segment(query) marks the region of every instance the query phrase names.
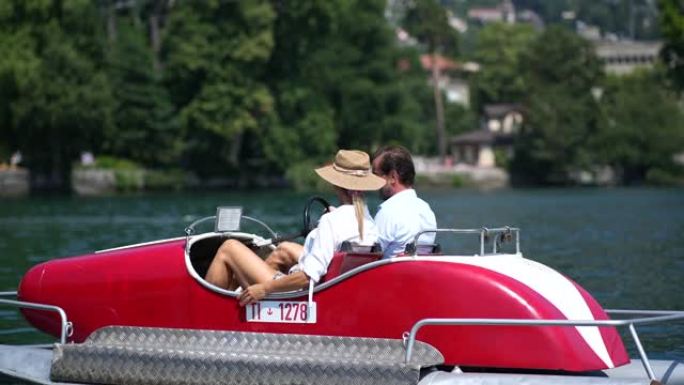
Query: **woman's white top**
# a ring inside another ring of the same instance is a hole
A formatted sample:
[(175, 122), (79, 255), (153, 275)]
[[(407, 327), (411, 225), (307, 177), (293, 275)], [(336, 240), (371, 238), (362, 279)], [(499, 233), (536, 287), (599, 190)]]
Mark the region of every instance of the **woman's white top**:
[(353, 205), (347, 204), (338, 207), (320, 218), (318, 226), (308, 234), (305, 241), (303, 254), (300, 256), (299, 263), (290, 269), (290, 273), (297, 271), (302, 271), (311, 279), (317, 283), (325, 273), (335, 253), (344, 241), (348, 241), (370, 246), (376, 242), (378, 237), (378, 231), (366, 207), (364, 215), (363, 240), (359, 237), (358, 226)]

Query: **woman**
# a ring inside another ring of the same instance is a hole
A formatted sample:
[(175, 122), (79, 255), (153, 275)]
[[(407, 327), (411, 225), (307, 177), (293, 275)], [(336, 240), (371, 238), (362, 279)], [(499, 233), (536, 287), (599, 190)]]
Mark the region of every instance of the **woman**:
[(370, 157), (365, 152), (353, 150), (339, 150), (333, 164), (315, 170), (320, 177), (334, 186), (341, 205), (321, 217), (318, 226), (307, 237), (303, 247), (292, 243), (288, 243), (276, 249), (275, 253), (299, 254), (297, 263), (292, 266), (287, 276), (259, 257), (250, 249), (238, 240), (228, 240), (220, 247), (209, 268), (205, 278), (210, 283), (225, 288), (235, 288), (238, 284), (244, 289), (239, 296), (240, 304), (244, 305), (259, 301), (270, 293), (297, 290), (307, 287), (310, 279), (317, 283), (325, 274), (335, 252), (343, 241), (352, 241), (371, 246), (377, 240), (377, 230), (365, 205), (362, 192), (380, 189), (385, 184), (385, 180), (371, 173)]

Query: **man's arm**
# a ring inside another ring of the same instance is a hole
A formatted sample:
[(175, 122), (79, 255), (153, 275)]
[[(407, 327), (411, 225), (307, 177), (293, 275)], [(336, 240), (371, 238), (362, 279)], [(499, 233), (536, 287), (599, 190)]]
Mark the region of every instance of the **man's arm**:
[(248, 287), (240, 294), (238, 298), (241, 306), (257, 302), (264, 298), (267, 295), (274, 292), (279, 292), (292, 291), (306, 288), (309, 283), (309, 277), (304, 272), (298, 271), (278, 279), (272, 280), (262, 284), (255, 284)]

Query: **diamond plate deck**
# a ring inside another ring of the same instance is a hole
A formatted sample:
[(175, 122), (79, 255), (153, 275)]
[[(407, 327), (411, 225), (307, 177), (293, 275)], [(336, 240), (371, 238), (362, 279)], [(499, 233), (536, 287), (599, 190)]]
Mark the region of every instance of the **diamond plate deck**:
[(107, 384), (159, 385), (164, 384), (237, 384), (243, 385), (368, 384), (418, 384), (420, 367), (437, 365), (443, 362), (441, 354), (428, 344), (418, 342), (412, 361), (408, 364), (403, 363), (405, 351), (402, 340), (366, 338), (235, 332), (128, 327), (106, 327), (95, 332), (82, 344), (56, 344), (50, 375), (53, 381)]

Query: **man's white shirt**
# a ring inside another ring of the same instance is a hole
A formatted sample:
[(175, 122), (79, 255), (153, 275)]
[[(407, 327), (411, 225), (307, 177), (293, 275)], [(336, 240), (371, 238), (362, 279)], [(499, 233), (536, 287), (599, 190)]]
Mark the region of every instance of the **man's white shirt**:
[(304, 245), (304, 251), (297, 264), (289, 272), (302, 271), (315, 282), (319, 281), (322, 276), (326, 274), (328, 266), (342, 242), (347, 241), (355, 242), (364, 245), (372, 245), (378, 240), (378, 231), (366, 207), (365, 210), (363, 231), (364, 235), (362, 242), (359, 236), (358, 226), (353, 205), (342, 205), (330, 212), (325, 214), (320, 218), (318, 226), (307, 235)]
[[(383, 258), (391, 258), (403, 252), (407, 243), (413, 243), (415, 237), (420, 231), (436, 228), (436, 218), (428, 203), (417, 197), (415, 189), (406, 189), (394, 195), (381, 204), (375, 218), (375, 223), (378, 229), (378, 239), (383, 251)], [(433, 244), (435, 239), (435, 233), (425, 233), (419, 237), (418, 244)]]

